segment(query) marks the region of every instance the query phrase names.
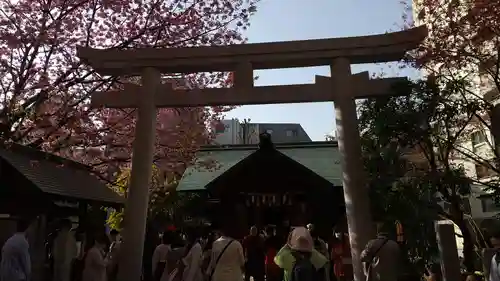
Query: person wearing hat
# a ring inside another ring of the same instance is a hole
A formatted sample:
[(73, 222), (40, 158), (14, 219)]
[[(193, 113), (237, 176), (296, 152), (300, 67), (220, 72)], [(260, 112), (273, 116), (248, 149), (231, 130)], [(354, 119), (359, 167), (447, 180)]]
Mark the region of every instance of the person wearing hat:
[[(282, 247), (275, 257), (274, 260), (277, 265), (284, 270), (284, 281), (302, 281), (303, 277), (308, 280), (312, 280), (313, 276), (303, 276), (303, 273), (309, 270), (296, 270), (300, 267), (305, 269), (310, 268), (311, 275), (319, 276), (317, 274), (324, 268), (328, 261), (326, 257), (314, 249), (314, 243), (308, 229), (304, 227), (296, 227), (291, 232), (288, 237), (287, 243)], [(320, 280), (328, 280), (327, 274), (322, 274), (325, 276)], [(304, 275), (310, 275), (308, 273)]]

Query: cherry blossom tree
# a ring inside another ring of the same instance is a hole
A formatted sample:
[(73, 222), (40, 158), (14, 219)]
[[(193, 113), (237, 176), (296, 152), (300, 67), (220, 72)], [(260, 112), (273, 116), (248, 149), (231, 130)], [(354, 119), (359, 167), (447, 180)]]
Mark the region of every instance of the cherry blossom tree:
[[(446, 79), (450, 84), (461, 85), (453, 97), (455, 103), (460, 103), (468, 109), (469, 114), (463, 115), (463, 120), (467, 125), (460, 133), (460, 138), (467, 141), (453, 142), (455, 156), (468, 161), (490, 174), (500, 174), (500, 166), (498, 165), (499, 151), (491, 137), (487, 137), (492, 130), (492, 112), (498, 101), (500, 90), (500, 1), (470, 0), (418, 0), (414, 6), (413, 15), (417, 24), (425, 24), (429, 31), (429, 36), (412, 55), (412, 59), (417, 67), (423, 69), (425, 74), (434, 76), (438, 79)], [(485, 136), (485, 143), (488, 149), (476, 150), (470, 141), (473, 135)], [(474, 179), (500, 194), (500, 184), (499, 180), (486, 181), (479, 179)], [(450, 103), (445, 103), (453, 111), (456, 107)], [(407, 21), (410, 28), (413, 22)]]
[(500, 92), (500, 2), (496, 1), (474, 0), (415, 0), (413, 7), (413, 14), (414, 20), (410, 22), (408, 12), (404, 17), (407, 23), (406, 27), (411, 27), (415, 24), (425, 24), (429, 31), (429, 36), (411, 56), (411, 61), (426, 74), (462, 83), (464, 95), (455, 97), (465, 101), (469, 100), (474, 103), (481, 102), (474, 119), (476, 126), (490, 127), (489, 116), (490, 107)]
[(500, 37), (500, 3), (496, 1), (476, 0), (415, 0), (413, 7), (413, 20), (408, 14), (409, 8), (405, 15), (406, 27), (411, 27), (415, 24), (425, 24), (429, 31), (429, 36), (417, 50), (413, 57), (416, 61), (417, 66), (424, 68), (427, 72), (437, 74), (458, 75), (462, 77), (477, 75), (479, 71), (483, 72), (483, 79), (488, 79), (498, 87), (499, 83), (498, 72), (498, 61)]
[[(78, 60), (75, 46), (80, 45), (96, 48), (126, 49), (140, 47), (170, 48), (192, 46), (238, 44), (246, 41), (240, 32), (248, 26), (251, 14), (255, 12), (257, 0), (29, 0), (0, 0), (0, 136), (2, 143), (16, 142), (71, 158), (92, 165), (98, 171), (110, 173), (110, 168), (126, 165), (130, 158), (135, 116), (135, 110), (94, 110), (89, 107), (89, 96), (96, 91), (105, 91), (113, 87), (118, 87), (123, 80), (131, 81), (133, 77), (113, 77), (99, 75)], [(194, 152), (199, 145), (209, 142), (211, 135), (205, 126), (217, 120), (228, 107), (160, 109), (158, 115), (157, 147), (155, 161), (158, 166), (170, 173), (180, 172), (183, 166), (190, 162)], [(222, 73), (204, 73), (184, 76), (169, 73), (164, 79), (192, 87), (225, 86), (229, 75)]]
[[(459, 226), (464, 240), (464, 264), (468, 270), (474, 270), (474, 246), (473, 235), (466, 223), (465, 209), (462, 204), (462, 197), (470, 193), (470, 183), (480, 184), (492, 190), (496, 195), (500, 194), (500, 183), (498, 177), (474, 177), (469, 171), (477, 171), (479, 167), (499, 173), (498, 152), (489, 138), (487, 144), (491, 150), (476, 150), (471, 140), (473, 134), (491, 131), (491, 112), (498, 98), (500, 87), (500, 1), (466, 0), (415, 0), (410, 2), (414, 5), (408, 8), (404, 14), (405, 28), (425, 24), (429, 32), (429, 36), (409, 58), (409, 62), (422, 70), (427, 79), (415, 85), (427, 85), (413, 88), (414, 96), (402, 98), (391, 98), (408, 116), (401, 115), (402, 132), (398, 132), (396, 139), (417, 133), (417, 142), (408, 144), (398, 139), (397, 144), (405, 149), (420, 149), (423, 161), (422, 170), (431, 176), (445, 171), (440, 178), (446, 179), (446, 185), (435, 180), (429, 187), (413, 185), (413, 188), (424, 188), (431, 194), (436, 194), (436, 188), (451, 205), (445, 215)], [(365, 108), (371, 117), (378, 110)], [(417, 124), (417, 128), (412, 130), (408, 124)], [(463, 178), (464, 172), (469, 177), (465, 183)], [(427, 101), (423, 100), (425, 96), (433, 97)], [(378, 101), (387, 108), (387, 102)], [(380, 124), (388, 126), (387, 119)], [(387, 114), (387, 109), (378, 111)]]
[[(224, 112), (232, 108), (228, 106), (222, 107), (202, 107), (167, 109), (163, 108), (158, 110), (154, 159), (154, 163), (162, 173), (162, 177), (166, 180), (172, 181), (179, 180), (187, 166), (192, 164), (196, 152), (201, 145), (209, 144), (215, 133), (209, 129), (219, 122)], [(103, 109), (97, 114), (102, 133), (98, 139), (99, 143), (95, 143), (85, 151), (87, 155), (91, 154), (90, 165), (105, 174), (115, 174), (128, 165), (130, 158), (135, 135), (135, 109)], [(166, 79), (166, 83), (173, 83), (175, 88), (187, 88), (186, 83), (194, 77), (184, 77), (180, 79)], [(222, 87), (227, 84), (221, 82)], [(200, 76), (204, 78), (208, 76), (204, 75)]]

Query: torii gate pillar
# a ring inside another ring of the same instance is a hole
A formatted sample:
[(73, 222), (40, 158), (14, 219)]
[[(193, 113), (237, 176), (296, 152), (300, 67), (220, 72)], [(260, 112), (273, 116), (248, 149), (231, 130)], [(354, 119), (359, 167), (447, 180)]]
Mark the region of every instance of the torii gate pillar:
[(345, 58), (339, 58), (334, 60), (331, 66), (331, 78), (333, 85), (334, 102), (336, 118), (336, 124), (339, 148), (342, 158), (342, 177), (345, 203), (354, 274), (354, 280), (360, 281), (365, 279), (362, 263), (360, 257), (362, 250), (371, 237), (372, 231), (372, 222), (369, 204), (368, 189), (366, 185), (366, 180), (363, 167), (360, 138), (358, 126), (354, 92), (354, 84), (352, 80), (350, 61)]
[[(147, 48), (131, 50), (99, 50), (79, 47), (78, 54), (81, 59), (103, 75), (133, 75), (142, 74), (144, 87), (140, 90), (135, 86), (129, 86), (119, 93), (94, 94), (92, 100), (93, 106), (121, 108), (139, 108), (133, 152), (131, 181), (128, 194), (125, 218), (124, 242), (119, 269), (119, 281), (136, 281), (140, 279), (141, 264), (148, 200), (148, 185), (152, 170), (152, 163), (156, 107), (170, 107), (260, 104), (330, 101), (334, 100), (340, 151), (342, 155), (343, 185), (355, 277), (355, 281), (361, 281), (365, 279), (360, 258), (361, 251), (371, 236), (372, 229), (367, 188), (364, 175), (355, 103), (355, 99), (389, 94), (391, 79), (369, 79), (368, 75), (351, 75), (350, 64), (375, 63), (395, 61), (402, 59), (407, 51), (414, 49), (425, 39), (428, 30), (423, 26), (400, 32), (359, 37), (222, 46), (215, 46), (176, 48)], [(314, 84), (253, 87), (253, 69), (264, 69), (318, 66), (331, 64), (332, 79), (328, 81), (321, 77)], [(160, 73), (192, 73), (235, 71), (235, 88), (208, 88), (182, 91), (159, 88)], [(150, 67), (159, 70), (147, 69), (143, 67)]]
[(143, 95), (138, 100), (138, 113), (136, 121), (135, 138), (133, 145), (132, 164), (130, 183), (128, 188), (126, 206), (124, 213), (124, 223), (123, 238), (124, 242), (121, 247), (118, 280), (123, 281), (135, 281), (139, 280), (142, 273), (142, 264), (145, 232), (149, 197), (149, 183), (151, 179), (154, 150), (155, 130), (157, 109), (155, 103), (155, 94), (160, 83), (160, 72), (152, 68), (145, 68), (142, 74)]

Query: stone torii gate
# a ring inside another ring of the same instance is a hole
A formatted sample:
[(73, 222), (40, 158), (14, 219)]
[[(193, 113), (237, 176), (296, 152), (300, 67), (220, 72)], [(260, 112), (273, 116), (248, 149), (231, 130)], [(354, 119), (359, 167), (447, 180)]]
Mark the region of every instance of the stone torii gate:
[[(364, 279), (360, 253), (372, 235), (372, 225), (362, 160), (356, 110), (355, 99), (390, 94), (392, 84), (406, 78), (370, 79), (367, 72), (352, 75), (350, 64), (387, 62), (401, 60), (406, 52), (415, 48), (428, 34), (424, 26), (405, 31), (371, 36), (238, 45), (159, 49), (103, 50), (79, 47), (78, 56), (102, 75), (142, 75), (142, 86), (126, 85), (123, 91), (96, 93), (92, 96), (92, 106), (97, 107), (126, 108), (138, 108), (138, 115), (133, 152), (131, 179), (125, 212), (124, 243), (122, 247), (118, 277), (120, 281), (140, 281), (148, 198), (148, 186), (152, 172), (153, 148), (155, 135), (156, 109), (160, 107), (180, 107), (222, 105), (238, 105), (334, 101), (339, 148), (342, 156), (343, 185), (355, 279), (359, 281)], [(314, 84), (253, 87), (253, 70), (263, 69), (319, 66), (331, 65), (331, 77), (317, 76)], [(213, 71), (234, 72), (234, 86), (230, 88), (215, 88), (174, 90), (171, 85), (161, 85), (161, 73), (191, 73)]]

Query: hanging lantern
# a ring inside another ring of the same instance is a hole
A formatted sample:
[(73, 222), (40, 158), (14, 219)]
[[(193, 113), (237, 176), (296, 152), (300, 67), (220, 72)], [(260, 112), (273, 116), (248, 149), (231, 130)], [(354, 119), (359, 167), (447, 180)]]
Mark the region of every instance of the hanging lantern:
[(398, 243), (403, 243), (404, 241), (404, 235), (403, 228), (402, 224), (398, 221), (397, 220), (395, 224), (396, 226), (396, 239)]

